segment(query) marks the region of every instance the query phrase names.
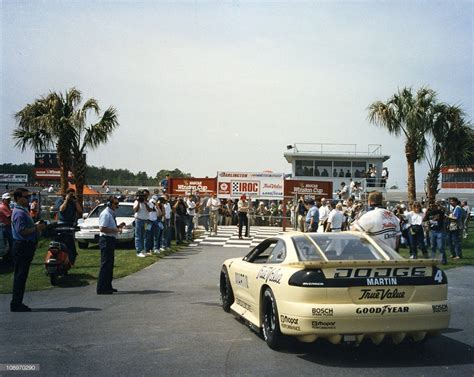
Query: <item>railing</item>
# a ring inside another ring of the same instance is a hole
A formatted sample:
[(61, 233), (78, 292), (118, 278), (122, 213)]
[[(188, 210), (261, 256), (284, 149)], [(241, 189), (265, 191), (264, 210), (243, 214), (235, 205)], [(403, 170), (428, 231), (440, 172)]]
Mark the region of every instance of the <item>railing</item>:
[(357, 144), (344, 144), (322, 143), (295, 143), (295, 144), (287, 146), (288, 149), (293, 149), (294, 152), (299, 153), (314, 153), (323, 155), (324, 154), (328, 155), (333, 154), (337, 154), (358, 155), (362, 154), (367, 155), (382, 155), (382, 148), (381, 144), (369, 144), (366, 151), (357, 151)]

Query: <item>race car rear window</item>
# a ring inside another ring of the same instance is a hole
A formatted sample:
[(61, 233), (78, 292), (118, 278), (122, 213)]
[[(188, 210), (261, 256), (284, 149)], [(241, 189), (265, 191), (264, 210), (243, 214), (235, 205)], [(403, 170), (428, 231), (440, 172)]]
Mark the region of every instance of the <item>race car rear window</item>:
[(320, 253), (316, 248), (312, 242), (304, 236), (294, 236), (292, 239), (300, 261), (311, 261), (322, 260)]
[(381, 260), (385, 259), (373, 245), (369, 241), (364, 238), (351, 235), (346, 235), (339, 233), (335, 235), (315, 235), (313, 234), (309, 235), (316, 243), (328, 260)]

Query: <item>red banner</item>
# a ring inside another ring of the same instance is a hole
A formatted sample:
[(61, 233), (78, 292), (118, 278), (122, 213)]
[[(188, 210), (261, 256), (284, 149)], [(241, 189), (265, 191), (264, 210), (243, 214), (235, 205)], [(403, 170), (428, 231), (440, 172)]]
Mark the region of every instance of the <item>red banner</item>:
[(284, 180), (284, 193), (285, 197), (297, 197), (304, 196), (306, 200), (310, 198), (314, 199), (327, 198), (332, 198), (333, 188), (333, 182), (321, 181), (299, 180)]
[(170, 178), (168, 184), (168, 189), (169, 193), (173, 196), (178, 195), (185, 195), (191, 193), (195, 195), (197, 191), (201, 195), (209, 195), (217, 192), (217, 182), (216, 178)]
[[(39, 180), (43, 179), (54, 180), (60, 180), (60, 169), (52, 169), (34, 168), (35, 178)], [(71, 172), (69, 172), (68, 175), (69, 178), (72, 178), (73, 176)]]

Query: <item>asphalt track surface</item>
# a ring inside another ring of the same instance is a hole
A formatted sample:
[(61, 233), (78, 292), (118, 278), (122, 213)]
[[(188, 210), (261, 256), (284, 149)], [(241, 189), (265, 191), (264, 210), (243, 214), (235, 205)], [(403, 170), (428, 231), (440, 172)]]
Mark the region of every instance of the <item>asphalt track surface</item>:
[(26, 294), (25, 303), (34, 308), (32, 313), (9, 313), (10, 295), (0, 295), (0, 363), (29, 363), (40, 364), (40, 372), (0, 372), (2, 376), (256, 376), (426, 376), (474, 376), (474, 280), (474, 267), (465, 267), (448, 271), (449, 296), (453, 311), (450, 328), (441, 335), (421, 345), (403, 344), (398, 346), (363, 344), (359, 347), (335, 346), (321, 340), (310, 345), (290, 341), (285, 350), (277, 352), (268, 348), (263, 340), (241, 322), (221, 309), (218, 285), (220, 265), (226, 258), (246, 255), (249, 250), (205, 246), (185, 249), (131, 276), (115, 281), (115, 286), (121, 292), (110, 296), (96, 296), (94, 286), (75, 288), (56, 288), (51, 290)]

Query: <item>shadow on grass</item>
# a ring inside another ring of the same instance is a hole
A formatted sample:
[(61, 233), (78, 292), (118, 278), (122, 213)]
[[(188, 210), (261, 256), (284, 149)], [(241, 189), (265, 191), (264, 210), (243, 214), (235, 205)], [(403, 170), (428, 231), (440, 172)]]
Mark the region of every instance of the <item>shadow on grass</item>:
[(14, 271), (14, 267), (12, 262), (2, 261), (4, 260), (0, 261), (0, 274), (6, 274), (10, 273)]
[(103, 310), (98, 308), (78, 307), (68, 307), (64, 308), (44, 308), (32, 309), (32, 312), (58, 312), (73, 313), (77, 313), (95, 311), (99, 311)]
[(67, 288), (80, 287), (87, 286), (91, 284), (91, 281), (95, 281), (96, 277), (92, 275), (83, 273), (85, 274), (78, 273), (80, 274), (74, 274), (74, 273), (69, 275), (63, 276), (58, 279), (58, 282), (57, 287), (63, 288)]
[(170, 293), (174, 293), (174, 291), (156, 290), (147, 290), (135, 291), (131, 291), (119, 290), (118, 292), (113, 295), (115, 295), (119, 294), (120, 295), (128, 294), (143, 295), (162, 294)]

